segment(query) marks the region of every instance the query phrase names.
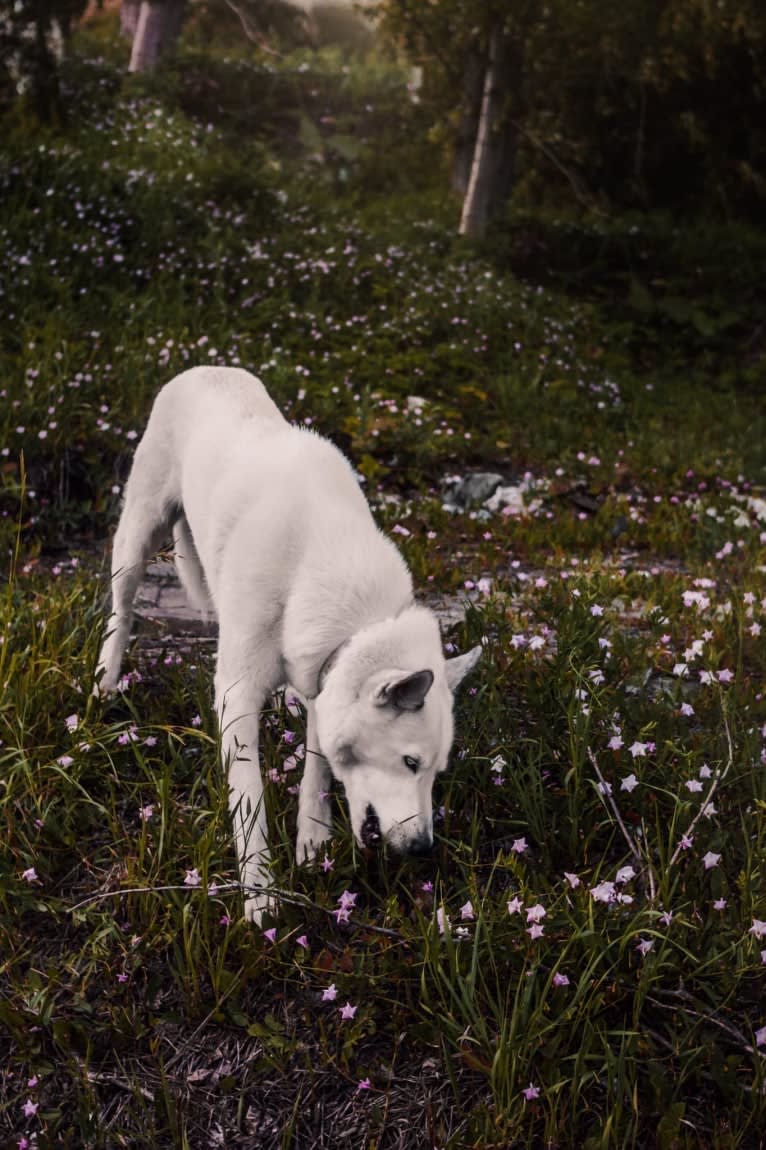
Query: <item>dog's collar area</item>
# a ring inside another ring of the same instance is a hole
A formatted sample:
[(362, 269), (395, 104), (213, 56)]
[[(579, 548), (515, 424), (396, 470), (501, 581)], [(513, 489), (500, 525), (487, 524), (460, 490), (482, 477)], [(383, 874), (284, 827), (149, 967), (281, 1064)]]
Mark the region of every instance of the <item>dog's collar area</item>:
[[(354, 636), (352, 635), (347, 638), (334, 649), (330, 653), (324, 661), (320, 668), (318, 676), (316, 693), (312, 698), (316, 698), (323, 691), (328, 675), (333, 668), (340, 654), (349, 644)], [(414, 605), (414, 600), (410, 599), (397, 613), (394, 617), (397, 618), (401, 613)]]
[(337, 661), (340, 654), (350, 643), (350, 638), (345, 640), (330, 653), (324, 661), (319, 671), (315, 698), (321, 693), (324, 688), (328, 676)]

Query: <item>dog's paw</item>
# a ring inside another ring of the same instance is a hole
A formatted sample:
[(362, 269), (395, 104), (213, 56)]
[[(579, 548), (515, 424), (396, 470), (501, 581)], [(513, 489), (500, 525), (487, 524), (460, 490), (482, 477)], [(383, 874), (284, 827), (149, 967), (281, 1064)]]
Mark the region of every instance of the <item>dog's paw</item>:
[(253, 925), (257, 927), (261, 926), (264, 914), (273, 910), (272, 901), (265, 895), (260, 893), (245, 898), (244, 905), (244, 915), (246, 920)]
[(316, 861), (318, 851), (322, 843), (315, 841), (312, 837), (303, 835), (299, 833), (296, 842), (296, 860), (299, 865), (306, 864), (310, 864)]

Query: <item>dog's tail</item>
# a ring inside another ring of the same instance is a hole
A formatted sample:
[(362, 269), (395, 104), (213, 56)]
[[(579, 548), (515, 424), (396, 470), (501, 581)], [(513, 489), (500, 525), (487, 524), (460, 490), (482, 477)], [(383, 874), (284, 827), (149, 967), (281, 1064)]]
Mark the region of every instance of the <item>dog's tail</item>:
[(188, 522), (183, 513), (175, 522), (173, 528), (174, 556), (176, 568), (181, 582), (192, 605), (207, 615), (215, 613), (212, 601), (206, 582), (204, 573)]

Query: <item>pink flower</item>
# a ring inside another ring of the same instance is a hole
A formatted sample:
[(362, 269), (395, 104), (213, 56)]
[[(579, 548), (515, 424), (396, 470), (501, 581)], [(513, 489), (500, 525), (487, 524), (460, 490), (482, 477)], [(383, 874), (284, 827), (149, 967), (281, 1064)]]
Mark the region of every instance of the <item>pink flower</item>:
[(364, 1079), (360, 1080), (357, 1086), (357, 1091), (365, 1091), (371, 1089), (371, 1082), (369, 1078)]
[(34, 1089), (38, 1084), (39, 1080), (37, 1076), (34, 1075), (27, 1080), (27, 1087), (30, 1089)]
[(184, 885), (191, 887), (196, 887), (200, 885), (201, 881), (201, 877), (197, 869), (193, 868), (194, 869), (187, 870), (184, 879)]
[(607, 903), (614, 901), (616, 895), (615, 884), (610, 881), (604, 881), (589, 890), (591, 895), (595, 901)]
[(766, 1025), (755, 1032), (756, 1046), (766, 1045)]
[(526, 930), (532, 940), (535, 940), (542, 936), (544, 932), (544, 926), (540, 923), (536, 922), (529, 926)]
[(354, 1017), (358, 1008), (347, 1001), (345, 1005), (339, 1009), (339, 1012), (342, 1020), (353, 1020)]
[(557, 987), (569, 986), (570, 981), (567, 975), (560, 972), (556, 971), (553, 977), (553, 985)]
[(683, 835), (680, 840), (679, 845), (681, 850), (688, 850), (692, 848), (693, 842), (693, 836)]
[(754, 918), (753, 923), (748, 932), (752, 934), (759, 939), (766, 936), (766, 921), (760, 920)]
[(268, 929), (263, 932), (263, 937), (269, 942), (273, 944), (276, 940), (277, 928), (273, 927)]
[(201, 727), (202, 723), (201, 715), (195, 714), (191, 720), (191, 725), (196, 728)]
[(33, 1117), (37, 1112), (39, 1104), (28, 1098), (25, 1102), (23, 1108), (24, 1115), (28, 1118)]
[(461, 919), (465, 921), (472, 921), (475, 917), (472, 903), (469, 899), (460, 909)]
[(231, 924), (232, 920), (228, 914), (223, 914), (219, 920), (219, 924), (225, 927), (227, 927)]
[(521, 1091), (526, 1101), (531, 1101), (537, 1099), (540, 1095), (540, 1089), (531, 1082), (526, 1088)]
[(38, 876), (34, 867), (30, 867), (23, 871), (21, 877), (29, 884), (39, 881)]
[(68, 732), (72, 733), (76, 730), (79, 724), (79, 718), (77, 714), (72, 714), (65, 719), (65, 724)]
[(321, 865), (324, 872), (326, 873), (334, 868), (334, 860), (330, 859), (326, 854), (324, 858)]
[(322, 1001), (333, 1001), (337, 998), (338, 992), (334, 982), (324, 990), (322, 994)]
[(154, 814), (155, 808), (152, 803), (140, 808), (139, 814), (141, 821), (145, 822), (150, 820)]
[(710, 851), (703, 856), (703, 863), (706, 870), (717, 866), (721, 858), (721, 854)]
[(296, 944), (307, 950), (309, 949), (309, 943), (306, 934), (299, 936), (296, 940)]
[(614, 750), (618, 750), (623, 747), (624, 743), (621, 734), (616, 734), (610, 738), (608, 744), (608, 748)]
[(543, 905), (539, 903), (531, 907), (527, 908), (526, 912), (527, 922), (539, 922), (546, 916), (547, 912)]
[(716, 910), (722, 911), (726, 908), (727, 904), (727, 900), (723, 898), (718, 898), (720, 899), (715, 900), (713, 905)]
[(579, 877), (575, 874), (568, 872), (564, 872), (564, 877), (567, 882), (572, 890), (576, 889), (581, 885), (581, 881)]
[(57, 764), (65, 768), (71, 765), (74, 761), (72, 756), (64, 754), (56, 759)]
[(591, 606), (590, 612), (592, 616), (597, 617), (603, 616), (604, 612), (603, 607), (597, 604)]
[(507, 902), (507, 909), (509, 914), (514, 914), (519, 913), (523, 908), (523, 901), (517, 896)]
[(514, 840), (511, 846), (511, 852), (514, 853), (521, 854), (527, 851), (528, 845), (525, 836)]
[(644, 957), (654, 947), (654, 940), (640, 939), (636, 946), (636, 950)]

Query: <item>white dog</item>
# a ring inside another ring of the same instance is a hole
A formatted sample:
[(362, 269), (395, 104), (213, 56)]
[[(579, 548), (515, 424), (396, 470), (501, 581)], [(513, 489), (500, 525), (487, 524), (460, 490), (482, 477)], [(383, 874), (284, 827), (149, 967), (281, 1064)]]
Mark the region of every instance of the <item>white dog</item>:
[(481, 647), (445, 662), (433, 612), (414, 604), (411, 576), (397, 548), (377, 528), (350, 464), (332, 444), (311, 431), (289, 426), (259, 380), (240, 369), (199, 367), (177, 376), (160, 391), (136, 452), (112, 552), (112, 616), (100, 656), (97, 691), (114, 690), (131, 627), (133, 599), (146, 562), (172, 528), (178, 572), (193, 603), (215, 614), (220, 628), (214, 692), (230, 796), (247, 917), (257, 923), (267, 903), (269, 860), (258, 756), (259, 713), (271, 691), (287, 682), (307, 701), (306, 762), (300, 789), (297, 843), (297, 859), (311, 858), (330, 832), (329, 788), (332, 775), (344, 785), (356, 841), (368, 847), (385, 840), (400, 852), (423, 852), (432, 846), (432, 789), (436, 773), (445, 770), (453, 735), (452, 692), (477, 661)]

